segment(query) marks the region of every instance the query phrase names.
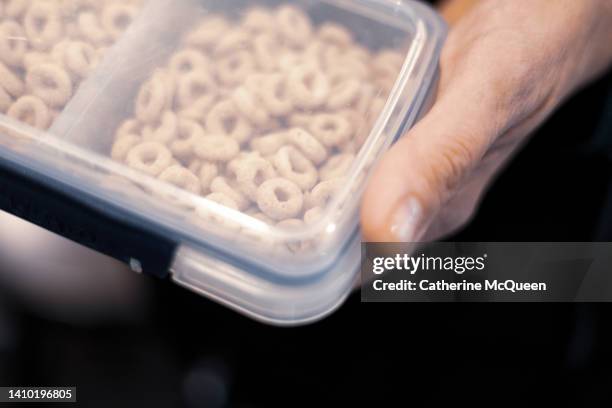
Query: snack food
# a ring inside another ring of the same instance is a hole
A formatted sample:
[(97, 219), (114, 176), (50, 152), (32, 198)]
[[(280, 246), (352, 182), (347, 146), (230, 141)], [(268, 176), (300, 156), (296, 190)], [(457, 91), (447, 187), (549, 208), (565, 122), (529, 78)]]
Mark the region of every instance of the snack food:
[(46, 129), (51, 125), (55, 115), (51, 114), (53, 110), (61, 111), (73, 95), (80, 83), (100, 61), (101, 56), (112, 43), (118, 39), (136, 15), (143, 0), (10, 0), (1, 2), (2, 12), (0, 19), (0, 112), (39, 129)]
[[(388, 49), (372, 52), (357, 43), (349, 29), (337, 23), (325, 22), (317, 27), (305, 12), (293, 5), (284, 5), (276, 9), (253, 8), (245, 13), (240, 20), (232, 20), (221, 15), (208, 15), (183, 38), (182, 45), (168, 60), (166, 66), (156, 69), (142, 86), (134, 104), (134, 115), (117, 128), (112, 157), (162, 180), (204, 196), (270, 223), (298, 226), (318, 219), (351, 165), (368, 132), (367, 122), (375, 120), (384, 104), (374, 102), (387, 96), (373, 91), (401, 68), (402, 53)], [(199, 177), (200, 183), (196, 189), (193, 177)]]

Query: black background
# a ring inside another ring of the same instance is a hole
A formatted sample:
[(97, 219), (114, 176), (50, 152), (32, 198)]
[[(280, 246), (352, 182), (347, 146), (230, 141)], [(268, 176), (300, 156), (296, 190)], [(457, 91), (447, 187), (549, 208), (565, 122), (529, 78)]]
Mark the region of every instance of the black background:
[[(155, 294), (146, 319), (135, 324), (84, 329), (44, 320), (22, 308), (18, 299), (3, 299), (10, 313), (3, 329), (19, 340), (12, 348), (0, 350), (0, 384), (77, 384), (80, 405), (91, 407), (256, 406), (317, 404), (337, 400), (382, 405), (387, 398), (400, 398), (405, 406), (422, 400), (434, 406), (442, 402), (456, 403), (464, 399), (530, 406), (561, 399), (562, 405), (591, 406), (610, 406), (612, 323), (612, 306), (607, 304), (361, 304), (357, 293), (331, 317), (307, 327), (288, 329), (263, 326), (169, 283), (149, 280)], [(450, 240), (483, 241), (577, 241), (612, 240), (612, 148), (606, 154), (604, 122), (612, 123), (612, 109), (605, 110), (607, 97), (612, 100), (612, 78), (611, 74), (574, 97), (543, 127), (493, 186), (472, 224)]]

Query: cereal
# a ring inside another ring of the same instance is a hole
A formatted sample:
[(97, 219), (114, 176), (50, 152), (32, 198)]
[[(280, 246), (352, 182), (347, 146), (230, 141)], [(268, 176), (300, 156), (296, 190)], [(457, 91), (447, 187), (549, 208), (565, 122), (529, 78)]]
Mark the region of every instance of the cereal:
[[(202, 73), (209, 67), (209, 60), (200, 52), (196, 49), (191, 48), (187, 48), (175, 54), (171, 59), (169, 63), (169, 67), (171, 71), (178, 75), (184, 75), (195, 72)], [(212, 80), (208, 77), (206, 77), (209, 83)]]
[(301, 190), (295, 183), (283, 178), (276, 178), (265, 181), (259, 188), (257, 192), (257, 203), (261, 211), (269, 217), (275, 220), (281, 220), (294, 217), (300, 214), (302, 210), (304, 202), (304, 197)]
[(218, 162), (225, 162), (230, 160), (237, 156), (240, 150), (239, 143), (230, 137), (210, 135), (199, 139), (195, 145), (194, 153), (199, 157), (203, 159)]
[(277, 25), (280, 33), (288, 45), (300, 48), (304, 47), (311, 38), (313, 29), (309, 18), (300, 8), (289, 5), (280, 6), (276, 14)]
[(172, 164), (172, 154), (162, 143), (149, 141), (137, 145), (130, 150), (127, 155), (126, 161), (129, 166), (153, 176), (157, 176)]
[(162, 115), (159, 123), (154, 126), (148, 126), (144, 129), (150, 129), (149, 131), (145, 130), (144, 139), (155, 141), (165, 144), (170, 143), (178, 135), (179, 121), (177, 115), (171, 111), (165, 111)]
[(117, 138), (111, 149), (111, 156), (114, 160), (119, 161), (123, 161), (126, 159), (127, 155), (132, 148), (138, 144), (142, 142), (142, 138), (138, 135), (134, 134), (125, 134), (123, 137)]
[(201, 190), (201, 187), (199, 178), (187, 169), (179, 165), (174, 165), (169, 167), (159, 175), (159, 179), (165, 182), (167, 182), (194, 194), (199, 194)]
[(101, 26), (103, 27), (113, 40), (117, 40), (127, 28), (135, 17), (139, 9), (133, 5), (117, 3), (112, 3), (104, 7), (101, 17)]
[(232, 95), (232, 100), (235, 106), (240, 112), (240, 113), (254, 124), (261, 126), (269, 122), (271, 119), (270, 115), (267, 109), (263, 108), (257, 94), (253, 91), (247, 88), (247, 86), (241, 86), (234, 91)]
[(288, 142), (288, 134), (285, 132), (279, 132), (270, 134), (256, 138), (251, 141), (251, 148), (256, 151), (266, 156), (273, 155), (282, 147)]
[(0, 85), (6, 92), (14, 97), (18, 97), (22, 95), (24, 91), (24, 83), (6, 66), (2, 63), (0, 63)]
[(313, 63), (308, 65), (302, 65), (294, 67), (289, 74), (288, 90), (292, 96), (296, 106), (306, 109), (313, 109), (318, 107), (325, 103), (330, 91), (329, 81), (324, 73)]
[(38, 49), (45, 49), (59, 41), (62, 37), (62, 25), (60, 19), (58, 5), (53, 1), (35, 1), (30, 4), (25, 15), (23, 23), (25, 32), (32, 45)]
[(81, 77), (86, 77), (94, 66), (96, 66), (99, 60), (99, 56), (96, 49), (90, 44), (80, 41), (75, 41), (67, 44), (64, 53), (63, 61), (65, 62), (66, 66), (71, 73)]
[(281, 116), (286, 115), (294, 109), (294, 102), (288, 88), (288, 80), (285, 75), (279, 74), (273, 74), (262, 79), (263, 85), (259, 92), (263, 104), (272, 115)]
[(227, 86), (233, 86), (239, 84), (255, 71), (255, 62), (251, 53), (247, 51), (238, 51), (222, 57), (215, 61), (217, 68), (216, 72), (220, 82)]
[(340, 189), (345, 180), (341, 179), (335, 179), (331, 180), (323, 181), (314, 187), (309, 194), (306, 195), (305, 200), (305, 204), (306, 208), (310, 209), (317, 207), (325, 208), (336, 193), (338, 189)]
[[(359, 151), (384, 105), (393, 81), (402, 65), (402, 54), (386, 48), (373, 52), (361, 45), (348, 28), (330, 20), (316, 25), (300, 7), (288, 4), (275, 8), (252, 7), (236, 19), (210, 13), (182, 38), (182, 46), (143, 83), (134, 103), (134, 116), (118, 126), (111, 155), (117, 160), (165, 180), (278, 228), (299, 229), (323, 219), (328, 205), (350, 176)], [(237, 225), (204, 207), (195, 210), (203, 218), (233, 228)], [(289, 249), (295, 252), (311, 247), (313, 241), (290, 243)]]
[(310, 160), (317, 166), (327, 159), (327, 149), (317, 139), (305, 130), (301, 128), (293, 128), (287, 132), (286, 139), (295, 146)]
[(174, 155), (179, 158), (184, 159), (190, 158), (194, 153), (195, 144), (202, 138), (205, 136), (204, 129), (196, 122), (187, 118), (178, 118), (178, 124), (176, 138), (170, 141), (169, 147)]
[(227, 179), (223, 177), (215, 177), (210, 186), (210, 190), (214, 193), (221, 193), (231, 198), (236, 204), (239, 210), (243, 210), (247, 208), (250, 204), (250, 200), (236, 187), (238, 186), (231, 185)]
[(51, 120), (51, 115), (48, 106), (39, 98), (30, 95), (28, 96), (24, 96), (15, 101), (8, 110), (7, 115), (20, 121), (28, 124), (33, 127), (40, 129), (45, 129), (49, 124)]
[(12, 66), (19, 66), (22, 62), (28, 48), (28, 44), (24, 39), (25, 34), (21, 25), (8, 19), (0, 24), (0, 60), (6, 64)]
[(50, 106), (55, 107), (64, 106), (68, 101), (72, 95), (72, 81), (65, 69), (58, 65), (49, 63), (45, 63), (34, 67), (27, 72), (26, 81), (28, 87), (34, 95), (38, 96)]
[(199, 177), (201, 186), (204, 191), (209, 191), (213, 180), (218, 176), (219, 172), (218, 165), (211, 163), (203, 163), (199, 168), (197, 173)]
[(168, 105), (168, 101), (172, 99), (173, 91), (173, 85), (170, 79), (167, 75), (160, 71), (153, 75), (153, 77), (141, 88), (136, 101), (135, 113), (138, 119), (144, 122), (150, 122), (154, 121), (160, 116), (162, 112)]
[(281, 176), (293, 182), (303, 190), (307, 190), (313, 187), (318, 182), (318, 175), (316, 167), (298, 150), (292, 146), (285, 146), (278, 151), (274, 157), (274, 166)]
[(239, 189), (253, 201), (257, 201), (257, 191), (262, 183), (272, 178), (276, 177), (276, 172), (270, 162), (262, 158), (254, 157), (238, 161), (233, 171)]
[(310, 129), (312, 133), (320, 142), (329, 147), (337, 146), (348, 140), (351, 136), (352, 130), (351, 124), (346, 117), (338, 114), (332, 114), (322, 113), (314, 116), (310, 125)]
[(242, 115), (232, 100), (224, 100), (215, 105), (210, 111), (206, 118), (206, 128), (210, 133), (224, 135), (232, 138), (241, 144), (247, 141), (252, 135), (252, 128), (250, 124)]

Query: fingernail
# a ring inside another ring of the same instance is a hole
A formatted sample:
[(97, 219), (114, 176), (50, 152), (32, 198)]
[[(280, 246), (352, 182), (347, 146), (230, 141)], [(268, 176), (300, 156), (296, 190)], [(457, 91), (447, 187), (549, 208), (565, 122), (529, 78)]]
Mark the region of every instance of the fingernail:
[(399, 242), (417, 242), (422, 236), (426, 220), (423, 208), (419, 200), (412, 197), (403, 202), (396, 210), (392, 218), (391, 233)]

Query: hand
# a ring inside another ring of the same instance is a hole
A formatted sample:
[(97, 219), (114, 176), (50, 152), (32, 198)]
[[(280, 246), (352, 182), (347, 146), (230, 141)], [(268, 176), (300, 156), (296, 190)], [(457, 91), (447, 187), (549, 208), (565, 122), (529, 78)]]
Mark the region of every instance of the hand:
[(441, 75), (439, 92), (432, 110), (387, 152), (373, 174), (363, 200), (361, 219), (365, 239), (371, 241), (429, 241), (447, 235), (465, 224), (474, 213), (489, 183), (534, 130), (571, 94), (604, 71), (612, 60), (612, 0), (515, 0), (511, 1), (481, 0), (463, 16), (451, 30), (441, 58)]

